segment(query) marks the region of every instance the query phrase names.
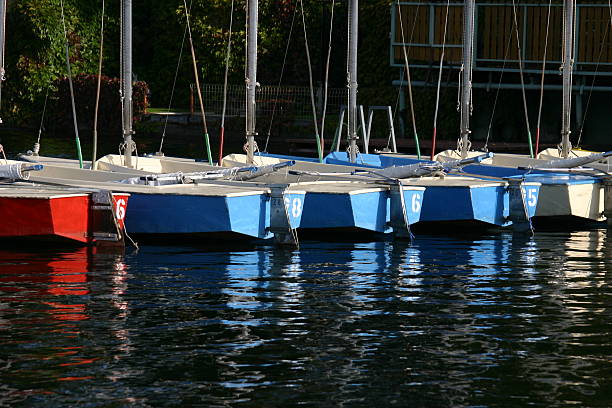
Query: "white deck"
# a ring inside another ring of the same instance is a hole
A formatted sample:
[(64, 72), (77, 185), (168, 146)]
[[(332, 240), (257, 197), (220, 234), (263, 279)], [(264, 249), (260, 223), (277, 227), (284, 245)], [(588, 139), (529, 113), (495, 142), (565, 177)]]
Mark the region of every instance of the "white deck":
[(40, 199), (47, 199), (45, 200), (73, 197), (87, 196), (90, 193), (77, 191), (70, 191), (69, 189), (65, 189), (52, 187), (43, 187), (33, 186), (28, 183), (16, 183), (12, 184), (0, 184), (0, 198), (17, 198)]

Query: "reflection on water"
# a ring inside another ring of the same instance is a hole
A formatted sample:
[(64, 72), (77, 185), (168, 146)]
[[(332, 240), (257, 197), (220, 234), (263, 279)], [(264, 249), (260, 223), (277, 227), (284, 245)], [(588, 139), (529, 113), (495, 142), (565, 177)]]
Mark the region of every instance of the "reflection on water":
[(86, 249), (61, 253), (0, 252), (0, 404), (55, 405), (86, 404), (96, 406), (119, 405), (284, 406), (302, 403), (311, 406), (612, 406), (612, 339), (610, 335), (612, 244), (603, 230), (568, 233), (540, 233), (530, 239), (506, 234), (465, 240), (440, 236), (422, 236), (412, 245), (387, 242), (346, 244), (334, 243), (304, 243), (299, 251), (278, 251), (268, 247), (229, 252), (180, 247), (146, 247), (124, 256), (96, 254)]

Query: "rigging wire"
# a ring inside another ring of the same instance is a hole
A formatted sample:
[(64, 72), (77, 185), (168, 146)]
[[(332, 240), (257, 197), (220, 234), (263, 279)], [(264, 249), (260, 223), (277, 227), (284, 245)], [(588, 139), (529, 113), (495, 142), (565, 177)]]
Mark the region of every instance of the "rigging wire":
[[(233, 24), (234, 4), (234, 0), (231, 3), (230, 20), (228, 37), (227, 50), (225, 64), (224, 80), (223, 95), (223, 100), (221, 120), (220, 135), (219, 155), (218, 164), (220, 165), (222, 164), (224, 141), (225, 118), (226, 114), (228, 84), (229, 66), (231, 51)], [(267, 141), (266, 144), (267, 147)]]
[(300, 2), (301, 11), (305, 44), (308, 67), (310, 88), (311, 103), (313, 115), (318, 156), (321, 163), (323, 162), (322, 148), (320, 138), (317, 117), (316, 106), (314, 94), (314, 90), (312, 68), (308, 42), (307, 32), (304, 9), (303, 4), (303, 0), (299, 0)]
[[(98, 131), (98, 121), (99, 105), (101, 86), (101, 82), (103, 59), (104, 33), (105, 0), (102, 0), (101, 30), (100, 31), (100, 45), (98, 67), (98, 72), (96, 94), (94, 113), (93, 134), (92, 161), (91, 170), (96, 170), (97, 166), (97, 153)], [(42, 128), (42, 120), (41, 122), (41, 130)], [(39, 140), (40, 138), (40, 131), (39, 133)], [(43, 118), (44, 116), (44, 110), (43, 112)], [(46, 106), (46, 99), (45, 104)]]
[(443, 38), (442, 48), (439, 67), (438, 80), (436, 94), (436, 98), (434, 115), (433, 128), (432, 144), (431, 151), (431, 156), (430, 158), (433, 162), (434, 158), (436, 149), (437, 123), (440, 97), (440, 92), (443, 69), (443, 64), (445, 53), (446, 38), (448, 22), (448, 17), (450, 2), (450, 0), (447, 0), (445, 19)]
[(541, 77), (540, 88), (540, 94), (539, 103), (537, 124), (536, 131), (536, 137), (535, 154), (537, 155), (539, 150), (539, 146), (541, 131), (541, 126), (540, 128), (543, 102), (545, 71), (547, 56), (547, 52), (549, 35), (549, 31), (551, 10), (552, 0), (549, 0), (549, 3), (547, 13), (547, 20), (545, 41), (543, 57)]
[(612, 24), (612, 3), (608, 0), (608, 7), (610, 16), (610, 20), (606, 26), (606, 31), (604, 35), (604, 39), (602, 40), (599, 54), (595, 70), (595, 74), (592, 79), (591, 85), (584, 114), (583, 115), (576, 147), (579, 148), (580, 146), (587, 114), (589, 110), (591, 99), (593, 92), (596, 78), (599, 68), (603, 54), (604, 48), (610, 29), (610, 24)]
[[(175, 72), (172, 86), (171, 93), (168, 105), (168, 112), (170, 111), (173, 101), (179, 71), (183, 55), (184, 46), (187, 34), (187, 24), (185, 27), (182, 39), (179, 55)], [(163, 146), (166, 134), (167, 127), (169, 119), (169, 115), (166, 115), (164, 122), (164, 126), (162, 132), (159, 149), (158, 151), (161, 156), (163, 151)], [(191, 10), (192, 5), (193, 1), (190, 2), (189, 10)]]
[[(392, 112), (393, 118), (395, 118), (399, 109), (401, 94), (402, 84), (401, 86), (401, 82), (398, 87), (398, 92), (397, 94)], [(389, 150), (390, 148), (392, 136), (391, 132), (390, 130), (389, 135), (387, 142), (386, 149)], [(403, 78), (404, 74), (404, 67), (400, 67), (400, 78)], [(400, 130), (403, 134), (403, 126), (400, 121)]]
[[(398, 89), (398, 94), (397, 94), (395, 107), (393, 113), (393, 117), (397, 117), (398, 109), (403, 88), (401, 80)], [(415, 16), (412, 25), (411, 36), (410, 34), (409, 40), (412, 41), (415, 29), (417, 25), (416, 22), (419, 14), (420, 3), (417, 3), (416, 8)], [(403, 79), (404, 75), (405, 69), (402, 65), (400, 72), (400, 78)], [(406, 52), (409, 52), (411, 50), (411, 46), (408, 46)], [(387, 148), (389, 148), (390, 136), (387, 144)], [(405, 43), (401, 46), (405, 48)], [(403, 124), (403, 121), (399, 122)]]
[(37, 141), (34, 145), (33, 149), (32, 154), (36, 156), (39, 155), (40, 147), (41, 136), (44, 126), (44, 121), (45, 115), (48, 99), (49, 94), (50, 86), (46, 89), (46, 94), (42, 112), (41, 119), (39, 127)]
[(334, 18), (335, 0), (332, 0), (331, 8), (330, 23), (329, 35), (328, 42), (328, 49), (325, 68), (324, 90), (323, 95), (323, 105), (321, 123), (321, 130), (320, 138), (321, 150), (324, 151), (324, 134), (326, 117), (327, 109), (328, 91), (329, 75), (329, 71), (331, 56), (332, 46), (333, 24)]
[(186, 0), (183, 0), (184, 5), (186, 13), (187, 28), (189, 36), (190, 49), (192, 58), (194, 73), (196, 85), (202, 118), (205, 141), (206, 150), (207, 150), (208, 161), (210, 165), (213, 165), (211, 150), (210, 145), (210, 140), (208, 130), (202, 95), (200, 84), (195, 52), (191, 30), (190, 25), (190, 20), (189, 15), (190, 11), (187, 7), (187, 3)]
[(509, 33), (508, 38), (506, 45), (503, 63), (499, 80), (494, 101), (487, 131), (487, 133), (483, 149), (486, 153), (488, 150), (488, 145), (490, 138), (494, 116), (499, 98), (504, 72), (505, 74), (506, 63), (508, 59), (510, 48), (512, 40), (512, 33)]
[(75, 133), (75, 140), (80, 168), (83, 168), (83, 161), (80, 142), (77, 119), (75, 101), (70, 60), (69, 49), (69, 45), (67, 35), (67, 30), (65, 22), (64, 9), (63, 0), (60, 0), (61, 16), (62, 24), (64, 33), (65, 47), (65, 53), (70, 93), (71, 103), (72, 108), (74, 129)]
[[(421, 156), (418, 134), (416, 127), (413, 98), (412, 89), (411, 78), (407, 52), (405, 45), (402, 46), (405, 71), (407, 77), (409, 98), (410, 107), (412, 123), (416, 149), (417, 153), (417, 156), (420, 160)], [(396, 4), (397, 4), (398, 13), (400, 24), (400, 29), (401, 33), (402, 43), (405, 44), (404, 32), (400, 1), (398, 0)], [(417, 24), (413, 25), (413, 30), (416, 25)], [(416, 16), (418, 13), (418, 7), (417, 10)]]
[(279, 79), (275, 97), (271, 116), (268, 128), (265, 146), (264, 147), (264, 151), (268, 152), (267, 151), (269, 141), (271, 135), (271, 131), (277, 108), (278, 102), (278, 96), (280, 92), (280, 89), (285, 70), (288, 53), (292, 37), (296, 14), (297, 14), (297, 7), (294, 7), (294, 13), (292, 19), (288, 38), (281, 69), (281, 73)]
[(533, 158), (534, 154), (528, 114), (526, 97), (524, 81), (523, 70), (523, 63), (521, 54), (522, 50), (520, 44), (520, 38), (519, 34), (517, 18), (516, 5), (515, 0), (512, 0), (513, 8), (513, 22), (515, 30), (517, 45), (519, 68), (519, 73), (521, 84), (522, 95), (526, 126), (527, 130), (528, 140), (530, 152), (530, 157)]

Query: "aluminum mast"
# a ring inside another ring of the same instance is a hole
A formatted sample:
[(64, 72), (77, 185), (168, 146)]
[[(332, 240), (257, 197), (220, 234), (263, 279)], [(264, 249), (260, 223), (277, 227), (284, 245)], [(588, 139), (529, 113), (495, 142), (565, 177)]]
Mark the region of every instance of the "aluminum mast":
[(466, 158), (470, 147), (469, 135), (471, 132), (469, 128), (472, 104), (472, 70), (473, 52), (474, 32), (475, 0), (466, 0), (464, 5), (463, 26), (463, 63), (461, 81), (460, 129), (460, 139), (458, 147), (462, 158)]
[(347, 79), (349, 91), (348, 94), (348, 138), (349, 146), (348, 150), (350, 162), (356, 162), (358, 149), (357, 144), (358, 137), (356, 129), (357, 121), (357, 60), (358, 38), (358, 0), (349, 0), (349, 13), (348, 48)]
[(563, 82), (563, 88), (561, 142), (561, 157), (567, 158), (572, 148), (570, 140), (571, 128), (570, 129), (571, 113), (571, 101), (572, 83), (574, 56), (574, 0), (564, 0), (564, 21), (563, 44), (563, 62), (562, 66)]
[[(2, 83), (5, 79), (5, 63), (4, 59), (5, 49), (5, 34), (6, 18), (6, 14), (7, 0), (0, 0), (0, 102), (1, 104), (1, 99)], [(0, 123), (2, 123), (2, 120), (0, 116)]]
[(135, 144), (132, 139), (133, 132), (133, 109), (132, 86), (132, 0), (123, 0), (122, 2), (121, 37), (122, 41), (121, 48), (121, 86), (123, 133), (123, 143), (125, 162), (125, 167), (132, 167), (132, 154), (135, 150)]
[(247, 150), (247, 164), (253, 164), (254, 160), (255, 141), (256, 129), (256, 102), (257, 72), (257, 46), (258, 24), (258, 0), (248, 0), (248, 6), (247, 39), (247, 75), (245, 79), (246, 85), (246, 128)]

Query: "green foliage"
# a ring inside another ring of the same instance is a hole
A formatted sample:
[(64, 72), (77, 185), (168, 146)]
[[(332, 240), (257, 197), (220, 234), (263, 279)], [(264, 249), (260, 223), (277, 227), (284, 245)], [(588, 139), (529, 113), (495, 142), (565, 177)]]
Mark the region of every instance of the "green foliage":
[[(66, 76), (65, 45), (60, 5), (63, 1), (72, 71), (75, 77), (79, 74), (96, 75), (100, 40), (101, 0), (21, 0), (9, 2), (7, 33), (7, 80), (3, 89), (3, 116), (20, 123), (38, 123), (46, 90), (51, 87), (57, 101), (65, 97), (58, 85), (65, 82), (57, 80)], [(171, 108), (185, 108), (189, 106), (189, 84), (195, 82), (188, 37), (183, 41), (186, 25), (186, 4), (190, 9), (190, 20), (199, 74), (201, 83), (223, 83), (227, 46), (230, 34), (231, 0), (133, 0), (133, 68), (136, 79), (149, 84), (153, 106), (168, 107), (178, 63), (177, 81)], [(258, 81), (263, 85), (277, 85), (282, 78), (281, 85), (309, 86), (309, 78), (300, 0), (259, 0)], [(366, 105), (383, 104), (395, 105), (398, 93), (389, 85), (398, 72), (389, 67), (389, 55), (390, 0), (370, 0), (360, 4), (359, 76), (360, 102)], [(319, 85), (325, 77), (332, 0), (304, 0), (303, 6), (314, 84)], [(330, 87), (345, 87), (346, 81), (347, 1), (335, 0), (331, 59), (329, 69)], [(244, 84), (246, 16), (246, 0), (234, 0), (232, 36), (232, 50), (229, 60), (229, 84)], [(120, 41), (119, 26), (121, 2), (106, 0), (103, 73), (110, 78), (118, 76), (120, 64)], [(91, 100), (90, 95), (77, 94), (77, 100)], [(79, 123), (89, 123), (91, 115), (79, 118)], [(76, 91), (90, 92), (87, 86)]]
[[(122, 115), (120, 95), (120, 81), (115, 78), (109, 78), (104, 75), (101, 79), (101, 86), (98, 122), (99, 130), (120, 134), (122, 127)], [(80, 128), (93, 129), (97, 83), (97, 75), (80, 74), (73, 78), (78, 124)], [(58, 80), (55, 85), (57, 92), (53, 102), (49, 108), (49, 120), (56, 130), (73, 130), (73, 120), (68, 77), (63, 77)], [(146, 111), (147, 103), (148, 85), (143, 82), (134, 82), (133, 87), (133, 109), (136, 120)]]
[(74, 72), (94, 72), (97, 65), (97, 52), (98, 42), (96, 30), (100, 25), (96, 22), (99, 14), (94, 11), (91, 1), (66, 0), (63, 4), (67, 37), (64, 36), (60, 0), (25, 0), (18, 2), (9, 2), (7, 30), (7, 78), (6, 87), (7, 93), (5, 101), (9, 101), (5, 108), (14, 120), (28, 119), (37, 109), (30, 109), (42, 100), (47, 90), (57, 78), (67, 74), (65, 54), (66, 37), (68, 42), (71, 67)]

